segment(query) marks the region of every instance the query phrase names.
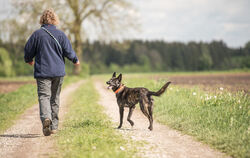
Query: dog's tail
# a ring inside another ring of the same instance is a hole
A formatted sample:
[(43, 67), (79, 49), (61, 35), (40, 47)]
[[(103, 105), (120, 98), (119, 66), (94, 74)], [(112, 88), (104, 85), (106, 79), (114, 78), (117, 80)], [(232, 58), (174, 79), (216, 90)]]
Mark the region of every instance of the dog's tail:
[(159, 91), (155, 92), (149, 91), (148, 95), (160, 96), (160, 95), (164, 93), (171, 82), (167, 82)]

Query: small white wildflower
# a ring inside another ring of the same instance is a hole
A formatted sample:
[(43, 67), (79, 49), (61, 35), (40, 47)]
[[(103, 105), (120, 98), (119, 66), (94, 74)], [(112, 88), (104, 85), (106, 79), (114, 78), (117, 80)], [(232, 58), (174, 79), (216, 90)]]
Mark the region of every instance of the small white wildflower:
[(196, 94), (196, 92), (193, 92), (194, 97)]
[(131, 136), (131, 139), (135, 140), (136, 138), (133, 136)]
[(171, 90), (174, 88), (170, 87), (170, 91)]
[(203, 99), (203, 96), (199, 97), (202, 99)]
[(212, 99), (212, 96), (206, 96), (205, 100), (209, 100)]
[(240, 100), (238, 100), (238, 103), (240, 103)]
[(120, 149), (124, 151), (126, 149), (124, 147), (120, 146)]
[(222, 91), (225, 89), (222, 87), (218, 88)]
[(214, 96), (215, 100), (217, 97), (218, 96)]
[(234, 119), (232, 118), (234, 117), (231, 117), (230, 122), (230, 126), (233, 126)]
[(96, 150), (96, 146), (93, 146), (92, 149), (95, 150)]
[(241, 109), (242, 107), (243, 106), (238, 107)]

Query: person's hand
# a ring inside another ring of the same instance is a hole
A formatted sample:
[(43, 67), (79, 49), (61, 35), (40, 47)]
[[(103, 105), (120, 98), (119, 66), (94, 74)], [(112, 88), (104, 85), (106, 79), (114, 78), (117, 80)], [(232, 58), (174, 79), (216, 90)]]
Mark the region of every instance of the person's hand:
[(32, 61), (30, 62), (27, 63), (32, 66), (34, 63), (34, 61)]
[(80, 65), (80, 61), (79, 60), (73, 65)]

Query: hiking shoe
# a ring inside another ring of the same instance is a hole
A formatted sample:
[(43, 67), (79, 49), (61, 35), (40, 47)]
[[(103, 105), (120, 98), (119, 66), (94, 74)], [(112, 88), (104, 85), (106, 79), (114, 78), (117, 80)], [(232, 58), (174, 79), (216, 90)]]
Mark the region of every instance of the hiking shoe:
[(49, 136), (51, 133), (50, 126), (51, 122), (47, 117), (43, 122), (43, 132), (44, 136)]
[(56, 134), (57, 132), (57, 130), (51, 130), (51, 134)]

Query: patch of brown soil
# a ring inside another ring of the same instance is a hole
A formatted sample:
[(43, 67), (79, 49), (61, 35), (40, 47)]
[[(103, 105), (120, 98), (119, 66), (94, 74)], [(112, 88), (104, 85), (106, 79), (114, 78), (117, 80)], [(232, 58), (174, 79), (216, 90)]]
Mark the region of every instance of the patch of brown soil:
[(172, 83), (172, 84), (186, 86), (199, 86), (206, 90), (216, 90), (220, 88), (221, 87), (230, 91), (234, 92), (239, 91), (243, 91), (246, 93), (250, 94), (250, 73), (236, 73), (234, 74), (210, 74), (202, 75), (204, 74), (184, 75), (160, 75), (151, 77), (151, 78), (159, 80), (163, 79), (167, 79), (173, 82)]
[(16, 90), (21, 86), (27, 84), (35, 84), (35, 81), (0, 81), (0, 93), (6, 93), (11, 92)]

